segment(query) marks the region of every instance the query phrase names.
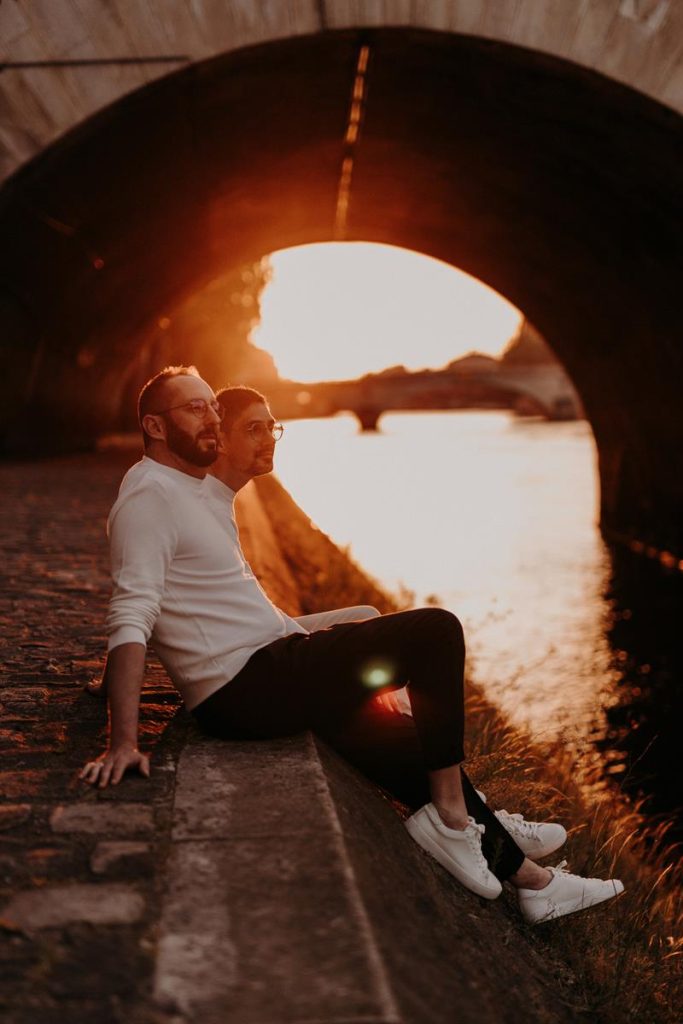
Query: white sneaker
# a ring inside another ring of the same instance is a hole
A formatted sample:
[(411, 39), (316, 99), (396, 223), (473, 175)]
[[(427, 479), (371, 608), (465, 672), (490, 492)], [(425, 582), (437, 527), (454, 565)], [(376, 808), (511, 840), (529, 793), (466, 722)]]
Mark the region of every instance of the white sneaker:
[(603, 880), (576, 876), (564, 870), (567, 862), (563, 860), (558, 866), (549, 868), (553, 876), (550, 882), (544, 889), (538, 890), (518, 889), (518, 902), (523, 917), (529, 924), (537, 924), (592, 907), (623, 892), (624, 887), (621, 881), (616, 879)]
[(555, 851), (564, 844), (567, 838), (567, 832), (561, 824), (552, 822), (539, 822), (527, 821), (520, 813), (510, 814), (504, 810), (494, 812), (499, 821), (510, 835), (525, 856), (532, 860), (537, 860)]
[(481, 849), (481, 837), (486, 829), (469, 816), (469, 825), (463, 830), (453, 830), (443, 823), (435, 807), (430, 803), (421, 808), (405, 821), (405, 825), (412, 838), (431, 855), (464, 886), (479, 895), (489, 899), (495, 899), (502, 891), (502, 884), (490, 871)]
[[(525, 856), (532, 860), (539, 859), (557, 850), (567, 840), (567, 833), (563, 826), (558, 823), (543, 823), (526, 821), (520, 813), (510, 814), (504, 810), (493, 812), (512, 837)], [(482, 801), (487, 804), (487, 798), (481, 790), (474, 790)]]

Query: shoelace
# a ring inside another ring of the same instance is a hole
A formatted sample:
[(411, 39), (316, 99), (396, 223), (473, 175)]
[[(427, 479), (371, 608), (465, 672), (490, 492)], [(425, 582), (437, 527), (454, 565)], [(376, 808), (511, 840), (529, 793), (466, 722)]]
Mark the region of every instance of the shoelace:
[[(563, 860), (551, 869), (554, 872), (560, 873), (569, 876), (572, 874), (566, 869), (568, 864), (568, 860)], [(577, 875), (572, 877), (578, 877)]]
[(550, 868), (553, 873), (572, 878), (576, 878), (585, 883), (585, 882), (602, 881), (591, 877), (578, 876), (569, 872), (566, 868), (568, 863), (567, 860), (563, 860), (557, 865)]
[(511, 823), (512, 830), (525, 837), (539, 842), (541, 838), (539, 832), (539, 823), (526, 821), (520, 813), (511, 814), (504, 810), (496, 812), (497, 817)]
[(464, 831), (469, 847), (475, 855), (477, 864), (482, 877), (486, 878), (490, 871), (488, 864), (483, 854), (481, 846), (481, 837), (485, 831), (485, 826), (478, 823), (470, 816), (468, 826)]
[[(488, 864), (483, 854), (481, 846), (481, 837), (485, 832), (485, 826), (477, 822), (472, 816), (468, 816), (468, 826), (462, 831), (464, 836), (472, 853), (474, 854), (477, 866), (483, 878), (487, 878), (490, 871)], [(433, 807), (428, 810), (428, 814), (436, 828), (445, 831), (445, 835), (449, 830), (440, 819), (437, 810)]]

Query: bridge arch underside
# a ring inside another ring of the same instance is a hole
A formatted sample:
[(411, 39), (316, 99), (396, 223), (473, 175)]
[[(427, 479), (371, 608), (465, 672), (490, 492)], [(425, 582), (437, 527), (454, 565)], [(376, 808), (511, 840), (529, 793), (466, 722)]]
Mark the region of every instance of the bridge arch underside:
[[(6, 453), (34, 453), (85, 446), (102, 430), (116, 429), (131, 413), (126, 406), (139, 380), (169, 357), (198, 358), (191, 337), (183, 354), (164, 351), (152, 326), (230, 267), (283, 247), (341, 237), (335, 227), (344, 157), (352, 156), (349, 202), (343, 237), (406, 246), (449, 262), (482, 279), (515, 303), (548, 339), (577, 385), (599, 447), (603, 525), (683, 555), (683, 419), (679, 411), (683, 355), (680, 339), (680, 116), (595, 73), (538, 53), (480, 39), (414, 30), (334, 31), (234, 52), (169, 76), (122, 100), (72, 131), (11, 179), (0, 193), (1, 274), (0, 329), (4, 351), (2, 439)], [(369, 48), (360, 134), (354, 145), (346, 143), (351, 94), (362, 46)]]

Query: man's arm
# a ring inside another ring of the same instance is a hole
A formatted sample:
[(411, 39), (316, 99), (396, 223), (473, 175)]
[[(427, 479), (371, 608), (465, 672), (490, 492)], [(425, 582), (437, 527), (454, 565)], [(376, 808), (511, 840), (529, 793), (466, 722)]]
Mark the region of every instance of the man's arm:
[(94, 761), (88, 762), (78, 778), (104, 789), (109, 783), (117, 785), (128, 768), (137, 768), (143, 776), (149, 777), (149, 757), (137, 750), (140, 693), (143, 681), (145, 662), (145, 646), (140, 643), (129, 642), (115, 647), (109, 652), (107, 664), (107, 686), (109, 710), (109, 741), (107, 749)]
[(158, 615), (167, 569), (173, 556), (176, 540), (174, 522), (165, 493), (156, 484), (131, 490), (117, 500), (110, 516), (108, 527), (111, 552), (113, 588), (107, 619), (110, 647), (101, 684), (94, 683), (86, 687), (91, 693), (107, 695), (109, 705), (109, 743), (104, 753), (94, 761), (88, 762), (80, 774), (81, 779), (102, 788), (119, 782), (127, 768), (137, 768), (146, 777), (149, 773), (149, 758), (137, 750), (139, 702), (144, 673), (146, 646)]

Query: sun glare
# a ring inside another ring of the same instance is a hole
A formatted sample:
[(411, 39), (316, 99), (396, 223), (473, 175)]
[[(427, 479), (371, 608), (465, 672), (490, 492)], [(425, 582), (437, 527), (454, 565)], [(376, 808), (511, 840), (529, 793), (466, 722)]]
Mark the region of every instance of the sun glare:
[(274, 276), (261, 297), (261, 321), (251, 340), (273, 356), (281, 376), (302, 381), (348, 379), (398, 364), (408, 369), (437, 368), (472, 350), (497, 356), (520, 324), (521, 313), (493, 290), (472, 277), (440, 261), (412, 251), (384, 245), (353, 242), (308, 245), (275, 252), (270, 257)]

